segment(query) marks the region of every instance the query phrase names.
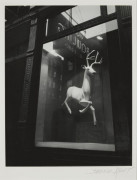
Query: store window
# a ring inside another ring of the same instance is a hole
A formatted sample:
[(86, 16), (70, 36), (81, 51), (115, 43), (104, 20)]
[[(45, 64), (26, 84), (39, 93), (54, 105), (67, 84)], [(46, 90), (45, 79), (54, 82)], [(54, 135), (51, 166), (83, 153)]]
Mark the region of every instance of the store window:
[[(112, 108), (110, 82), (109, 67), (109, 48), (111, 45), (113, 50), (113, 42), (109, 42), (109, 37), (118, 37), (117, 21), (115, 20), (90, 28), (84, 30), (47, 43), (43, 44), (41, 69), (39, 93), (37, 117), (35, 140), (36, 147), (53, 147), (66, 148), (79, 149), (98, 150), (115, 151), (114, 133)], [(114, 49), (114, 53), (116, 53), (116, 49)], [(117, 40), (119, 38), (113, 38)], [(54, 25), (56, 28), (56, 23)]]

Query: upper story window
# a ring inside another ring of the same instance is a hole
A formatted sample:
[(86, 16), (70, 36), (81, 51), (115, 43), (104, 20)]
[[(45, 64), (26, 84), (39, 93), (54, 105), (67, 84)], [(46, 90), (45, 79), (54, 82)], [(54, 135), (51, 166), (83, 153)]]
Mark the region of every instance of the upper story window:
[(115, 6), (111, 5), (107, 6), (107, 13), (108, 15), (116, 12), (116, 10)]
[[(48, 19), (47, 24), (47, 26), (45, 34), (47, 36), (49, 36), (56, 33), (67, 29), (82, 23), (91, 19), (93, 19), (102, 15), (101, 14), (100, 6), (76, 6), (64, 12), (63, 12), (55, 17)], [(84, 30), (83, 33), (84, 35)]]

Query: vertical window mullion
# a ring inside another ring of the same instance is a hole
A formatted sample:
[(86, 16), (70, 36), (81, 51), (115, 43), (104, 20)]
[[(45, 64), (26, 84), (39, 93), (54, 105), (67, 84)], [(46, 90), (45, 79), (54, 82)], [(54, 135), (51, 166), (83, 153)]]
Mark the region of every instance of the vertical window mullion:
[(106, 16), (107, 14), (107, 6), (100, 6), (101, 16)]

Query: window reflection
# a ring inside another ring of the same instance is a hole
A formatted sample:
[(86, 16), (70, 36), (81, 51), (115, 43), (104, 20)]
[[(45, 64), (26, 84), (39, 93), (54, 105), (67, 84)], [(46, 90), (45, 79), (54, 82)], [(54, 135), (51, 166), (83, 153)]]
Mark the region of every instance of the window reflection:
[(62, 13), (61, 14), (74, 26), (76, 25), (84, 22), (99, 16), (101, 15), (100, 12), (100, 6), (77, 6), (73, 8)]

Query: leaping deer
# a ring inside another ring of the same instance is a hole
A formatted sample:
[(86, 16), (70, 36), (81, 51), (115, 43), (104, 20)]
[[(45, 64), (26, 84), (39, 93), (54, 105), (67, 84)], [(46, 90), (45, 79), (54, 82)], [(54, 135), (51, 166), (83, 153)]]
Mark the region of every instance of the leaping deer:
[[(97, 62), (98, 57), (99, 53), (98, 50), (96, 56), (89, 56), (96, 50), (92, 50), (89, 54), (88, 53), (86, 58), (87, 66), (83, 65), (82, 67), (85, 71), (84, 74), (83, 83), (81, 88), (79, 88), (75, 86), (69, 87), (67, 91), (67, 96), (63, 104), (65, 104), (65, 105), (67, 109), (70, 114), (72, 113), (70, 108), (68, 104), (68, 101), (72, 99), (76, 100), (77, 102), (83, 106), (84, 106), (84, 109), (78, 111), (81, 113), (83, 113), (85, 112), (90, 108), (91, 111), (93, 116), (93, 122), (95, 126), (96, 124), (96, 120), (95, 109), (92, 105), (92, 101), (90, 101), (91, 87), (92, 86), (90, 78), (91, 78), (90, 75), (93, 75), (97, 72), (93, 69), (93, 65), (97, 64), (101, 64), (102, 62), (102, 58)], [(95, 59), (95, 60), (90, 66), (88, 60), (92, 60)]]

